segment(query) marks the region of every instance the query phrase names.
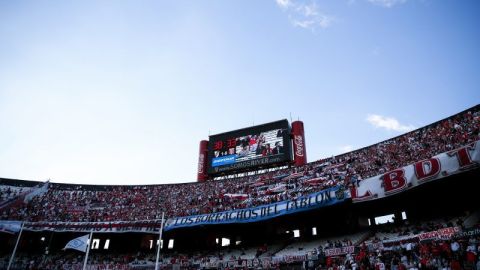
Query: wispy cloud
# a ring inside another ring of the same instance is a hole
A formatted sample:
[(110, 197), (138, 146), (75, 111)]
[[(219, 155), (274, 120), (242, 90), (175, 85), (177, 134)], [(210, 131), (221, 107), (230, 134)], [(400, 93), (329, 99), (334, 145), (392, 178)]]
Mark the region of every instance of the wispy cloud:
[(408, 0), (369, 0), (367, 1), (373, 4), (387, 8), (390, 8), (395, 6), (396, 5), (405, 3)]
[(313, 31), (318, 28), (324, 29), (330, 27), (334, 20), (334, 17), (320, 11), (317, 4), (315, 0), (311, 1), (289, 0), (276, 0), (277, 5), (281, 8), (288, 13), (288, 16), (292, 24), (296, 27), (304, 28), (305, 29), (309, 29)]
[(291, 1), (289, 0), (276, 0), (277, 5), (284, 9), (286, 9), (291, 5)]
[(395, 131), (404, 132), (409, 131), (414, 129), (416, 128), (412, 125), (406, 125), (402, 124), (396, 119), (392, 117), (388, 117), (374, 114), (369, 114), (366, 119), (370, 124), (377, 128), (383, 128), (387, 130), (391, 130)]

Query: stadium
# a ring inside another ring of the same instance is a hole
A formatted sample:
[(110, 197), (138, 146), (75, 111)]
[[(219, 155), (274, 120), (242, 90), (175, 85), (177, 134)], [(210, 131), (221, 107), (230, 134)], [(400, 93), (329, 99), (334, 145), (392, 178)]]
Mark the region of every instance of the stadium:
[[(139, 185), (94, 185), (58, 183), (0, 178), (0, 269), (83, 269), (87, 269), (257, 269), (478, 269), (480, 245), (480, 207), (477, 182), (480, 173), (480, 104), (449, 117), (390, 139), (347, 153), (310, 162), (306, 159), (308, 140), (316, 140), (303, 133), (303, 122), (283, 120), (215, 135), (200, 143), (198, 178), (196, 182), (180, 184)], [(85, 252), (68, 246), (73, 240), (86, 236), (91, 240)]]

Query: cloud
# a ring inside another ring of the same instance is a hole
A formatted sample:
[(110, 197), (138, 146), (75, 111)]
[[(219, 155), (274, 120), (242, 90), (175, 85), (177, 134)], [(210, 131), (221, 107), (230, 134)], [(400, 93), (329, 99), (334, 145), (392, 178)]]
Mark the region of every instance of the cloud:
[(386, 8), (390, 8), (396, 5), (405, 3), (408, 0), (369, 0), (367, 1), (375, 5), (381, 6)]
[(409, 131), (414, 129), (416, 128), (412, 125), (405, 125), (401, 124), (398, 120), (392, 117), (387, 117), (379, 115), (373, 114), (369, 114), (366, 119), (372, 125), (377, 128), (383, 128), (387, 130), (391, 130), (395, 131), (404, 132)]
[(330, 27), (333, 21), (334, 21), (334, 17), (326, 14), (320, 11), (317, 4), (315, 0), (309, 2), (297, 0), (276, 0), (277, 5), (281, 8), (288, 13), (288, 16), (292, 24), (296, 27), (304, 28), (305, 29), (309, 29), (313, 31), (318, 28), (324, 29)]
[(349, 152), (353, 150), (353, 146), (351, 145), (346, 145), (339, 147), (339, 150), (342, 152), (340, 153), (344, 153)]
[(290, 5), (291, 7), (291, 1), (289, 0), (276, 0), (277, 5), (284, 9), (287, 9)]

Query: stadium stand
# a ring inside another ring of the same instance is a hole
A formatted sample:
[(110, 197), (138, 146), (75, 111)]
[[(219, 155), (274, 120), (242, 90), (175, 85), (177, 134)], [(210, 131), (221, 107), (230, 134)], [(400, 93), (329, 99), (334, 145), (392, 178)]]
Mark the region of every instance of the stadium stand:
[(15, 186), (1, 185), (0, 188), (0, 205), (1, 205), (6, 202), (11, 200), (14, 199), (21, 194), (29, 191), (31, 189), (27, 187), (19, 187)]
[[(365, 241), (361, 241), (367, 235), (375, 232), (364, 231), (355, 234), (319, 239), (312, 241), (300, 241), (290, 245), (270, 256), (262, 257), (256, 248), (233, 250), (225, 252), (211, 252), (184, 254), (166, 254), (161, 258), (165, 269), (172, 269), (171, 265), (178, 265), (185, 269), (244, 269), (236, 266), (240, 262), (257, 259), (269, 262), (253, 269), (279, 269), (281, 265), (287, 264), (294, 265), (300, 263), (294, 258), (301, 258), (301, 265), (299, 269), (423, 269), (478, 269), (478, 255), (480, 251), (480, 236), (454, 237), (448, 240), (436, 239), (426, 241), (420, 240), (418, 236), (388, 243), (387, 239), (377, 241), (382, 245), (373, 245), (372, 239), (384, 234), (377, 234)], [(16, 262), (15, 269), (81, 269), (83, 256), (78, 253), (57, 253), (46, 256), (39, 254), (21, 254)], [(139, 252), (135, 254), (93, 254), (89, 269), (150, 269), (156, 258), (150, 254)], [(451, 220), (421, 220), (422, 228), (415, 232), (417, 236), (422, 233), (450, 226)], [(325, 256), (329, 249), (346, 247), (355, 246), (355, 252), (351, 254), (342, 254), (331, 256)], [(411, 230), (412, 226), (387, 224), (375, 228), (379, 230), (391, 230), (400, 231)], [(0, 261), (0, 268), (4, 270), (9, 257), (2, 257)], [(450, 219), (458, 221), (466, 218), (461, 216)], [(291, 262), (285, 262), (283, 258), (292, 258)], [(391, 240), (399, 236), (390, 235)], [(273, 245), (264, 248), (273, 249)], [(222, 268), (218, 265), (227, 265)], [(307, 267), (310, 262), (312, 267)]]
[[(94, 222), (159, 220), (163, 211), (169, 217), (178, 217), (240, 209), (294, 199), (332, 187), (348, 188), (358, 186), (363, 180), (480, 140), (480, 106), (476, 106), (465, 111), (427, 126), (388, 140), (355, 151), (309, 163), (305, 166), (278, 170), (259, 175), (198, 183), (153, 185), (107, 186), (49, 183), (4, 179), (0, 179), (0, 220), (9, 220), (39, 222)], [(383, 206), (394, 207), (409, 199), (406, 195), (370, 204), (371, 208), (379, 208), (378, 213), (358, 207), (353, 209), (325, 210), (327, 216), (336, 211), (346, 211), (345, 218), (340, 215), (331, 218), (319, 237), (308, 236), (297, 239), (281, 233), (295, 218), (304, 222), (321, 212), (307, 213), (297, 217), (275, 220), (263, 226), (268, 227), (280, 237), (262, 244), (260, 240), (222, 248), (219, 244), (201, 250), (195, 249), (179, 251), (166, 249), (162, 254), (162, 269), (389, 269), (480, 269), (479, 261), (480, 248), (478, 203), (470, 203), (474, 189), (466, 190), (465, 200), (459, 195), (452, 195), (461, 205), (455, 212), (440, 208), (427, 214), (429, 205), (422, 207), (409, 206), (414, 214), (411, 218), (382, 225), (351, 225), (358, 222), (357, 210), (370, 217), (384, 211)], [(43, 235), (43, 241), (31, 240), (23, 246), (32, 246), (19, 252), (13, 269), (81, 269), (83, 255), (77, 252), (64, 252), (59, 249), (45, 252), (46, 241)], [(92, 254), (88, 269), (152, 269), (155, 259), (151, 246), (136, 252), (124, 250)], [(219, 236), (204, 228), (198, 229), (192, 231), (172, 232), (170, 236), (205, 234), (205, 238), (211, 239)], [(410, 193), (417, 199), (423, 194), (434, 191), (431, 185)], [(5, 253), (6, 249), (0, 249), (0, 269), (5, 269), (9, 258)], [(471, 179), (478, 175), (478, 170), (452, 179)], [(440, 231), (449, 237), (428, 238), (434, 231), (438, 236)], [(54, 241), (62, 242), (73, 235), (66, 233)], [(437, 190), (448, 193), (443, 180)], [(430, 204), (451, 205), (438, 199)], [(30, 232), (27, 237), (38, 238), (38, 232)], [(139, 236), (126, 235), (127, 239), (135, 239)], [(260, 236), (263, 232), (258, 232), (253, 238)], [(474, 233), (462, 235), (462, 231)]]
[(143, 186), (100, 186), (52, 184), (43, 196), (34, 198), (29, 204), (10, 208), (0, 212), (0, 219), (5, 220), (51, 221), (103, 221), (122, 220), (127, 221), (159, 219), (163, 210), (168, 217), (202, 214), (249, 207), (292, 199), (334, 186), (347, 186), (356, 184), (363, 179), (448, 151), (480, 139), (480, 105), (430, 125), (380, 143), (341, 155), (313, 162), (298, 168), (281, 170), (263, 175), (201, 183), (174, 184)]

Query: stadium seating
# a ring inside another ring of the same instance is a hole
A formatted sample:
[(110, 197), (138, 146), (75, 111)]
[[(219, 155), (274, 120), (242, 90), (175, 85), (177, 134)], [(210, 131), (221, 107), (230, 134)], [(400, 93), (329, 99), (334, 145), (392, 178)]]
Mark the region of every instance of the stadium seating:
[[(46, 193), (35, 197), (27, 204), (15, 206), (0, 210), (0, 220), (57, 221), (130, 221), (159, 219), (163, 210), (169, 218), (208, 213), (256, 206), (295, 198), (331, 187), (356, 185), (362, 180), (459, 147), (480, 139), (480, 105), (471, 109), (430, 125), (391, 139), (355, 151), (309, 163), (302, 167), (285, 169), (260, 175), (225, 180), (209, 181), (202, 183), (173, 184), (140, 186), (96, 186), (59, 184), (51, 183)], [(13, 198), (26, 189), (5, 185), (0, 187), (0, 202)]]
[(32, 188), (26, 187), (21, 187), (6, 185), (0, 185), (0, 205), (1, 205), (7, 201), (9, 201), (24, 193), (29, 191)]
[[(310, 261), (315, 264), (315, 269), (329, 269), (335, 265), (342, 266), (341, 269), (361, 269), (359, 265), (364, 265), (365, 269), (378, 269), (379, 264), (384, 264), (387, 269), (445, 269), (476, 269), (477, 258), (480, 253), (480, 239), (472, 235), (461, 239), (451, 238), (447, 240), (435, 239), (428, 241), (421, 241), (417, 238), (411, 238), (380, 248), (370, 246), (372, 239), (386, 236), (397, 237), (396, 235), (385, 233), (376, 233), (375, 230), (395, 231), (407, 231), (419, 226), (423, 228), (421, 232), (445, 227), (458, 220), (467, 220), (467, 216), (458, 216), (446, 219), (417, 220), (418, 225), (394, 224), (381, 225), (370, 231), (362, 231), (355, 234), (321, 238), (306, 241), (301, 240), (286, 246), (276, 253), (257, 257), (261, 260), (267, 260), (271, 262), (271, 269), (276, 269), (275, 264), (297, 264), (302, 262), (294, 261), (286, 261), (285, 258), (301, 258), (305, 264)], [(224, 265), (229, 262), (236, 264), (242, 261), (256, 259), (257, 249), (253, 248), (224, 251), (209, 251), (186, 254), (169, 253), (163, 254), (161, 259), (164, 270), (173, 265), (183, 266), (187, 269), (219, 269), (218, 265)], [(63, 252), (46, 255), (20, 253), (15, 263), (15, 269), (81, 269), (83, 257), (80, 253), (70, 253)], [(155, 255), (138, 252), (134, 254), (92, 254), (89, 260), (89, 269), (154, 269)], [(347, 254), (332, 256), (324, 256), (328, 248), (352, 245), (356, 247), (354, 254)], [(0, 259), (0, 269), (4, 269), (8, 262), (8, 256)], [(268, 246), (268, 250), (273, 250), (279, 247), (279, 243)], [(458, 242), (460, 248), (456, 251), (451, 248)], [(374, 235), (365, 241), (367, 235)], [(388, 243), (387, 239), (377, 241)], [(476, 224), (477, 228), (480, 228), (480, 224)]]

